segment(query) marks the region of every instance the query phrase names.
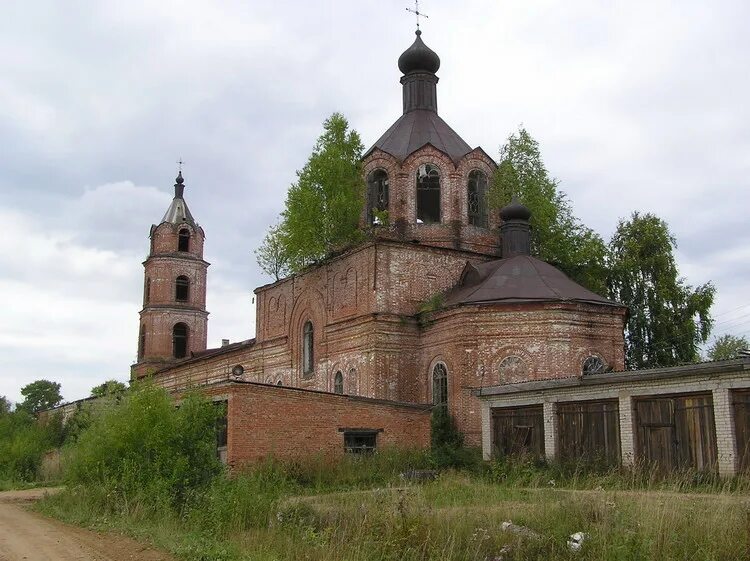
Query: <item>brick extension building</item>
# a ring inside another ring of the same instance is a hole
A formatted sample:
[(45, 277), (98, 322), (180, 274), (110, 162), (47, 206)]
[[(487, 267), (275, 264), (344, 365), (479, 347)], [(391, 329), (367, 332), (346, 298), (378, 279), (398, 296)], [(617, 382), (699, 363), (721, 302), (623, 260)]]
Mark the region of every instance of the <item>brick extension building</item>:
[[(403, 89), (403, 114), (364, 155), (364, 172), (368, 191), (360, 225), (369, 232), (368, 241), (293, 276), (256, 289), (256, 338), (206, 350), (206, 263), (203, 259), (203, 232), (185, 205), (183, 175), (178, 175), (174, 199), (160, 224), (151, 227), (151, 250), (146, 261), (137, 363), (131, 368), (133, 379), (151, 375), (160, 384), (177, 392), (194, 385), (208, 385), (212, 394), (228, 401), (228, 462), (238, 464), (266, 454), (292, 454), (300, 448), (271, 446), (286, 416), (304, 436), (305, 419), (326, 419), (326, 428), (309, 435), (319, 441), (366, 445), (385, 443), (427, 445), (431, 404), (446, 404), (470, 445), (481, 445), (480, 403), (471, 388), (528, 380), (575, 376), (584, 372), (623, 368), (623, 325), (626, 309), (573, 283), (555, 268), (529, 255), (529, 210), (515, 202), (498, 213), (488, 209), (486, 190), (496, 164), (480, 147), (472, 149), (437, 113), (438, 56), (423, 43), (418, 30), (415, 41), (398, 59)], [(256, 418), (243, 413), (254, 399), (257, 403)], [(258, 421), (289, 410), (272, 424)]]

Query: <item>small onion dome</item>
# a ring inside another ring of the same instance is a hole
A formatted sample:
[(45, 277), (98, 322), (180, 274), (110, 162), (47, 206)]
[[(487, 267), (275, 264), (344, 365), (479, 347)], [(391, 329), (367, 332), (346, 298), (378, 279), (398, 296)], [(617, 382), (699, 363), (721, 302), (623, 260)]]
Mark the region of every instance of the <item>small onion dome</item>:
[(500, 217), (503, 221), (518, 220), (528, 221), (531, 216), (531, 211), (524, 205), (519, 202), (515, 196), (513, 196), (511, 203), (500, 210)]
[(405, 51), (401, 55), (398, 60), (398, 67), (404, 75), (415, 71), (423, 71), (432, 73), (436, 73), (440, 66), (440, 60), (437, 54), (424, 44), (421, 38), (421, 30), (416, 30), (416, 38), (413, 44)]
[(176, 184), (180, 185), (184, 184), (184, 179), (180, 170), (176, 179)]

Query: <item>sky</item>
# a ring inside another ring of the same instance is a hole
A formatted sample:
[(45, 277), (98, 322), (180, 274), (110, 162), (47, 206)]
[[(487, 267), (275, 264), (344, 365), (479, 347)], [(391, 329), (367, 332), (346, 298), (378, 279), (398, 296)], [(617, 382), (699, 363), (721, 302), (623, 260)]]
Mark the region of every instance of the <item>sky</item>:
[[(105, 379), (127, 380), (135, 355), (149, 225), (159, 221), (172, 197), (178, 159), (183, 158), (188, 207), (206, 232), (205, 258), (211, 263), (208, 280), (209, 347), (254, 336), (253, 288), (271, 280), (258, 269), (253, 252), (282, 209), (287, 188), (308, 157), (325, 119), (336, 110), (345, 114), (368, 148), (402, 113), (397, 56), (412, 43), (415, 24), (408, 0), (309, 1), (205, 0), (28, 1), (0, 3), (0, 351), (0, 394), (18, 402), (22, 386), (41, 377), (60, 382), (65, 400), (80, 399)], [(750, 335), (750, 228), (750, 73), (748, 69), (750, 5), (746, 0), (603, 2), (599, 0), (423, 0), (423, 41), (440, 55), (439, 113), (466, 141), (496, 157), (504, 140), (522, 124), (540, 144), (545, 164), (567, 194), (578, 217), (606, 239), (632, 211), (652, 212), (667, 221), (677, 240), (680, 272), (692, 286), (712, 281), (717, 289), (714, 334)]]

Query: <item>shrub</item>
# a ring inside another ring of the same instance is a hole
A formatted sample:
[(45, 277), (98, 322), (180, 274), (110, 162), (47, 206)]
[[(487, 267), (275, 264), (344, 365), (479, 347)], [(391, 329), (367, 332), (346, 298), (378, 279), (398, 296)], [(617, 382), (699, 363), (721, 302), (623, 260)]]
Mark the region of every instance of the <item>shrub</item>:
[(12, 412), (0, 414), (0, 479), (17, 482), (31, 482), (38, 479), (43, 456), (45, 452), (60, 443), (62, 421), (59, 415), (53, 416), (45, 421), (37, 421), (34, 416), (24, 410), (17, 410)]
[(133, 388), (123, 400), (97, 411), (95, 420), (66, 451), (66, 478), (69, 484), (98, 485), (106, 487), (123, 506), (140, 497), (144, 503), (154, 505), (161, 503), (181, 507), (190, 494), (207, 486), (222, 469), (216, 454), (216, 440), (215, 427), (218, 411), (211, 403), (196, 394), (187, 394), (177, 408), (165, 390), (148, 385)]

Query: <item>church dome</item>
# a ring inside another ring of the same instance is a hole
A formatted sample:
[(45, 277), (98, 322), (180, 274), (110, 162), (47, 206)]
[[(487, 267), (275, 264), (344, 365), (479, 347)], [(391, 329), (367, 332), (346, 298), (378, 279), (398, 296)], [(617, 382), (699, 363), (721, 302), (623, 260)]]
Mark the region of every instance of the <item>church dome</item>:
[(500, 217), (503, 221), (518, 220), (528, 221), (531, 216), (531, 211), (524, 205), (519, 202), (515, 196), (514, 196), (510, 204), (504, 207), (500, 211)]
[(416, 30), (416, 38), (413, 44), (405, 51), (401, 55), (398, 60), (398, 66), (403, 74), (407, 74), (411, 72), (420, 71), (428, 72), (433, 74), (437, 72), (440, 66), (440, 60), (437, 54), (424, 44), (421, 38), (421, 30)]

